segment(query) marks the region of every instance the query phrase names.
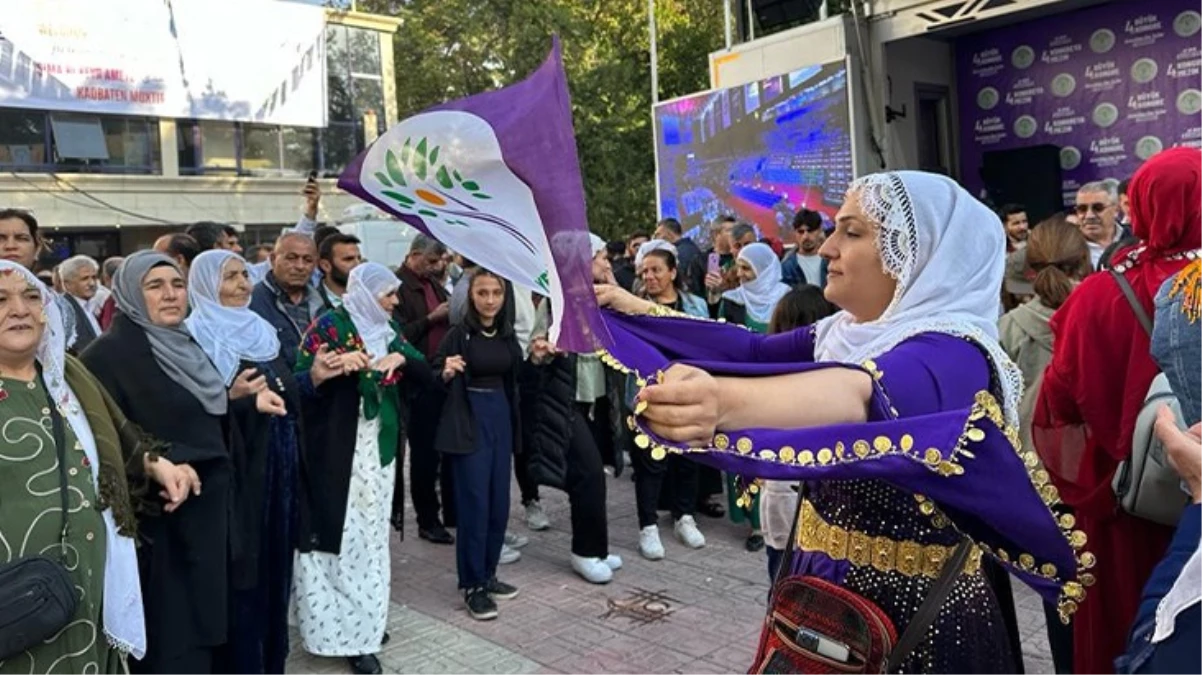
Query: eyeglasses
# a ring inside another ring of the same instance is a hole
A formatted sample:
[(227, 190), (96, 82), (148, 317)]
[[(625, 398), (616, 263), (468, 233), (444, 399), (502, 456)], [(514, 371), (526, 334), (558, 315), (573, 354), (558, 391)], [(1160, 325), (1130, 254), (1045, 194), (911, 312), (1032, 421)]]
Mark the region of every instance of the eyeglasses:
[(1106, 211), (1111, 205), (1097, 201), (1091, 204), (1079, 204), (1075, 205), (1075, 210), (1077, 214), (1084, 215), (1091, 210), (1095, 214), (1100, 214)]

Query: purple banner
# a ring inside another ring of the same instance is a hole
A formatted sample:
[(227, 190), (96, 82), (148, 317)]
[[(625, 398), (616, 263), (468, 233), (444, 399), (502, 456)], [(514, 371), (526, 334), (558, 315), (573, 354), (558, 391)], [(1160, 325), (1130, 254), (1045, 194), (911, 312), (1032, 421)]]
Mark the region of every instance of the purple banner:
[(1142, 0), (1138, 2), (1118, 2), (1034, 20), (965, 37), (957, 42), (957, 55), (963, 183), (975, 193), (982, 187), (979, 169), (985, 152), (1049, 144), (1059, 147), (1066, 204), (1081, 184), (1096, 180), (1129, 178), (1144, 160), (1165, 148), (1180, 145), (1202, 147), (1202, 49), (1198, 48), (1202, 20), (1196, 0)]

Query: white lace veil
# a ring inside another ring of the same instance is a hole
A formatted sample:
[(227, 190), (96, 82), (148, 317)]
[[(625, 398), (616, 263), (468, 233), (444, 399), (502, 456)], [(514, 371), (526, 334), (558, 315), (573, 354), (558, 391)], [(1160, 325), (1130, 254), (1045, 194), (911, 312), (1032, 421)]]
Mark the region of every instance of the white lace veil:
[(981, 347), (988, 355), (1008, 421), (1016, 426), (1023, 385), (1021, 373), (999, 346), (997, 325), (1005, 261), (1005, 237), (993, 212), (949, 178), (924, 172), (902, 171), (868, 175), (853, 182), (848, 192), (857, 195), (864, 213), (878, 225), (877, 241), (884, 270), (898, 282), (893, 299), (878, 320), (858, 323), (845, 311), (817, 323), (815, 356), (820, 360), (856, 363), (882, 355), (901, 342), (920, 333), (937, 332), (969, 339)]

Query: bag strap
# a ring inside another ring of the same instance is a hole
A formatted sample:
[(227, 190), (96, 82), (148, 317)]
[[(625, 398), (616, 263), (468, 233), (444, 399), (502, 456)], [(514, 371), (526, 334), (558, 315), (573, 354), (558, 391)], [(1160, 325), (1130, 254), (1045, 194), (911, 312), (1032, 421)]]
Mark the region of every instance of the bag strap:
[(786, 548), (782, 554), (776, 575), (772, 582), (767, 609), (768, 615), (772, 614), (772, 603), (780, 582), (791, 574), (796, 553), (796, 543), (800, 521), (800, 517), (804, 501), (808, 493), (805, 480), (798, 482), (797, 492), (798, 500), (792, 525), (789, 531), (789, 537), (786, 544)]
[[(69, 492), (66, 463), (65, 432), (64, 421), (57, 405), (47, 389), (47, 404), (52, 423), (52, 433), (56, 450), (60, 488), (61, 512), (60, 551), (60, 559), (63, 564), (67, 565), (67, 542), (68, 526)], [(40, 366), (38, 370), (40, 377), (41, 373)]]
[(1151, 336), (1153, 331), (1153, 323), (1139, 299), (1130, 283), (1123, 274), (1112, 268), (1109, 271), (1116, 281), (1121, 291), (1131, 307), (1138, 321), (1148, 335)]
[(944, 564), (938, 577), (888, 657), (886, 672), (897, 672), (901, 663), (922, 641), (928, 628), (934, 621), (944, 601), (950, 593), (960, 573), (964, 568), (974, 544), (966, 537), (958, 545), (953, 554)]

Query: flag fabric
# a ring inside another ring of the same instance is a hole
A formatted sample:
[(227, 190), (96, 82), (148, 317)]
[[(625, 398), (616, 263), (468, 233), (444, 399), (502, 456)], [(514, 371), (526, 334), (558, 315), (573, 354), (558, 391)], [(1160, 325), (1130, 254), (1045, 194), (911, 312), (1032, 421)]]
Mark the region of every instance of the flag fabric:
[(529, 290), (548, 297), (552, 303), (552, 341), (564, 351), (589, 352), (611, 343), (592, 290), (591, 259), (583, 189), (571, 115), (571, 105), (558, 37), (554, 39), (549, 57), (529, 78), (508, 87), (445, 103), (399, 122), (353, 160), (340, 177), (339, 187), (386, 210), (476, 263)]

